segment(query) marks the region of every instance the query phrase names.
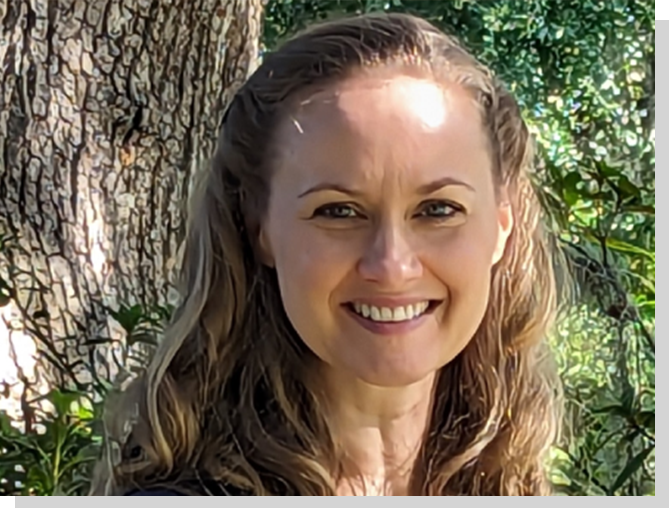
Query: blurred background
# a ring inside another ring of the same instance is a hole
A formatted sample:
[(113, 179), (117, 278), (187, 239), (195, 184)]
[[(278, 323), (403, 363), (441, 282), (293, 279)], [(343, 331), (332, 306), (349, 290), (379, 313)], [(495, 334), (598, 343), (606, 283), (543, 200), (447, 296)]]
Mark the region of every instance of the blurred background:
[(549, 466), (557, 495), (655, 495), (655, 2), (644, 0), (507, 0), (491, 1), (391, 0), (199, 0), (0, 0), (0, 375), (0, 495), (86, 495), (92, 465), (102, 445), (101, 403), (142, 370), (176, 302), (172, 277), (184, 231), (184, 206), (195, 171), (210, 155), (226, 104), (266, 51), (313, 21), (367, 11), (398, 11), (418, 14), (460, 37), (469, 49), (497, 72), (516, 95), (539, 146), (538, 184), (543, 188), (551, 226), (568, 255), (576, 280), (574, 303), (551, 340), (559, 362), (567, 403), (565, 436), (554, 449)]

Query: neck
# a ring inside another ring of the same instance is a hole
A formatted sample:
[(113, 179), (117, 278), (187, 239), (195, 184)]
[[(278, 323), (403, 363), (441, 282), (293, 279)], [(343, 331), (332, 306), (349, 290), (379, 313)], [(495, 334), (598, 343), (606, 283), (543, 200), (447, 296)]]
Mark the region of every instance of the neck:
[(335, 442), (341, 454), (341, 467), (338, 494), (343, 495), (407, 495), (412, 471), (423, 441), (431, 413), (433, 389), (435, 378), (434, 374), (409, 386), (387, 388), (370, 385), (343, 373), (335, 372), (326, 368), (321, 376), (328, 422)]

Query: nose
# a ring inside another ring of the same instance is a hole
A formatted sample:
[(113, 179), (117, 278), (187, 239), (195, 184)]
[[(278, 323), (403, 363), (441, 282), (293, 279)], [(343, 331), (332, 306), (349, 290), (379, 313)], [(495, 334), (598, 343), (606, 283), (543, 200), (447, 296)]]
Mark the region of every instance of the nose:
[(410, 234), (402, 225), (394, 224), (378, 225), (371, 234), (371, 239), (366, 250), (359, 263), (358, 268), (360, 275), (366, 280), (381, 285), (386, 288), (401, 290), (405, 288), (407, 283), (422, 276), (422, 265), (415, 249), (412, 245)]

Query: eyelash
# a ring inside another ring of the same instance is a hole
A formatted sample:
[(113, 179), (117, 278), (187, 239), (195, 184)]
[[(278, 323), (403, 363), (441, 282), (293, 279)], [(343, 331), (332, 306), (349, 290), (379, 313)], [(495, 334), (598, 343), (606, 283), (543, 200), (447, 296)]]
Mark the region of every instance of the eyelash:
[[(422, 203), (422, 211), (418, 213), (419, 218), (424, 218), (439, 221), (446, 220), (456, 215), (465, 211), (463, 207), (452, 202), (441, 200), (435, 200)], [(353, 219), (359, 219), (361, 215), (350, 203), (333, 203), (322, 206), (315, 210), (312, 218), (321, 217), (332, 220)], [(437, 215), (424, 215), (425, 209), (434, 205), (445, 208), (450, 209), (450, 212)], [(333, 215), (332, 212), (336, 210), (346, 210), (356, 215), (353, 216), (349, 215)]]
[(318, 217), (322, 217), (328, 219), (356, 219), (360, 217), (341, 216), (331, 215), (334, 210), (348, 209), (356, 214), (360, 215), (353, 206), (347, 203), (333, 203), (331, 204), (324, 205), (316, 209), (313, 215), (314, 218)]
[(450, 218), (456, 215), (464, 212), (464, 208), (457, 204), (448, 201), (440, 200), (434, 200), (423, 203), (423, 210), (431, 206), (435, 206), (443, 207), (450, 210), (450, 212), (434, 216), (427, 216), (426, 218), (437, 220), (445, 220)]

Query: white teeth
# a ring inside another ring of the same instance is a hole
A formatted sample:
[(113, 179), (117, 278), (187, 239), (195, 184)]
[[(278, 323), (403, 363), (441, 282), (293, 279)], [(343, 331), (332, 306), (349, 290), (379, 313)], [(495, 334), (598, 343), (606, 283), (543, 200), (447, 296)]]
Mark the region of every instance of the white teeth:
[(370, 306), (366, 304), (355, 303), (353, 305), (355, 312), (374, 321), (385, 322), (398, 322), (410, 320), (423, 314), (427, 309), (429, 305), (429, 301), (425, 301), (416, 304), (398, 307), (394, 308)]
[(405, 307), (398, 307), (393, 310), (393, 321), (404, 321), (408, 319), (405, 311)]

